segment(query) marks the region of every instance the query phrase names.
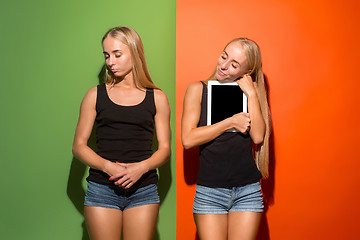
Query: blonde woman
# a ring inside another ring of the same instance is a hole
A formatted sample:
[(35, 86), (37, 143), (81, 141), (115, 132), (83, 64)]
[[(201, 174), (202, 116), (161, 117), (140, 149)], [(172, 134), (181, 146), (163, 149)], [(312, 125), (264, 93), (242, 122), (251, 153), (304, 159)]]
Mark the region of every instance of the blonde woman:
[[(195, 82), (189, 85), (185, 94), (182, 121), (182, 142), (185, 150), (199, 145), (200, 153), (200, 166), (198, 174), (196, 192), (194, 200), (193, 211), (198, 233), (201, 240), (216, 239), (255, 239), (263, 210), (263, 199), (259, 180), (268, 175), (268, 152), (270, 128), (270, 118), (259, 47), (254, 41), (244, 38), (237, 38), (228, 43), (218, 59), (216, 69), (208, 80), (217, 80), (221, 82), (231, 82), (236, 81), (248, 99), (248, 113), (241, 112), (210, 126), (206, 126), (207, 92), (207, 81)], [(238, 132), (225, 132), (234, 127)]]
[[(156, 226), (159, 208), (159, 198), (156, 184), (158, 180), (156, 169), (167, 161), (170, 155), (170, 110), (167, 96), (153, 84), (147, 69), (142, 42), (138, 34), (132, 29), (128, 27), (117, 27), (109, 30), (102, 39), (103, 52), (106, 66), (106, 82), (91, 89), (87, 92), (81, 104), (80, 113), (73, 144), (73, 155), (90, 167), (87, 193), (85, 199), (85, 218), (91, 239), (121, 240), (121, 234), (125, 240), (138, 239), (152, 239)], [(91, 133), (94, 123), (96, 123), (97, 153), (88, 147), (87, 142)], [(158, 144), (158, 149), (152, 154), (152, 141), (155, 127)]]

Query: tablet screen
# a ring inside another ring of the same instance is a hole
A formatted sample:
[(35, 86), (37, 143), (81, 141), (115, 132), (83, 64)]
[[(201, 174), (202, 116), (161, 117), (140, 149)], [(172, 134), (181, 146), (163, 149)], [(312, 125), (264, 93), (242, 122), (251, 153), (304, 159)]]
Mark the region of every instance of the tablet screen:
[(225, 83), (221, 83), (217, 81), (208, 81), (208, 98), (207, 125), (211, 125), (223, 120), (236, 114), (242, 112), (247, 112), (247, 100), (246, 96), (236, 82)]

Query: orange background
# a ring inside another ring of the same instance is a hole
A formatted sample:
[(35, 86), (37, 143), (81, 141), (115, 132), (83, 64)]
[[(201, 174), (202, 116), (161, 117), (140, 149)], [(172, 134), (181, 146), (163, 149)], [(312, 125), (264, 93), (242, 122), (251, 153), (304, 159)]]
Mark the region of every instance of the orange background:
[(332, 1), (318, 0), (291, 1), (287, 0), (256, 0), (252, 1), (234, 0), (177, 0), (176, 101), (177, 217), (177, 239), (184, 240), (195, 239), (196, 230), (192, 215), (192, 206), (198, 162), (196, 150), (184, 152), (181, 143), (180, 126), (184, 93), (188, 84), (193, 81), (204, 80), (210, 75), (225, 44), (235, 37), (247, 37), (257, 41), (262, 51), (264, 72), (270, 86), (269, 97), (273, 121), (273, 129), (270, 179), (263, 183), (263, 191), (269, 206), (262, 223), (260, 231), (260, 239), (354, 239), (358, 231), (360, 211), (357, 177), (360, 167), (358, 147), (360, 115), (358, 104), (360, 81), (358, 74), (360, 54), (360, 33), (358, 25), (360, 21), (360, 3), (355, 0)]

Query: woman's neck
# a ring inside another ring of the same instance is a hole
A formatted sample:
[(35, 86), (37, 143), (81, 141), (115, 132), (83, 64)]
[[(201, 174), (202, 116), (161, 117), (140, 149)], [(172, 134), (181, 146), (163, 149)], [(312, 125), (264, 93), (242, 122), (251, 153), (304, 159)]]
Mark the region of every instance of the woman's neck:
[(116, 79), (119, 80), (113, 87), (120, 87), (128, 89), (134, 88), (138, 88), (138, 86), (137, 86), (131, 73), (125, 76), (125, 77), (121, 79)]

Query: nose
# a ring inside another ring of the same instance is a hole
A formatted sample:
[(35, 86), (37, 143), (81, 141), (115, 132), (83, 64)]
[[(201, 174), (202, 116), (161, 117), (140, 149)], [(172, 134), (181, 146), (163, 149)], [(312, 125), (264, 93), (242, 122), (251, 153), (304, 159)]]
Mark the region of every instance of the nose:
[(227, 69), (229, 65), (229, 61), (226, 60), (224, 61), (220, 64), (221, 69), (225, 70), (226, 69)]
[(107, 59), (107, 63), (109, 67), (110, 65), (110, 67), (114, 65), (113, 57), (112, 56), (108, 56), (110, 57)]

